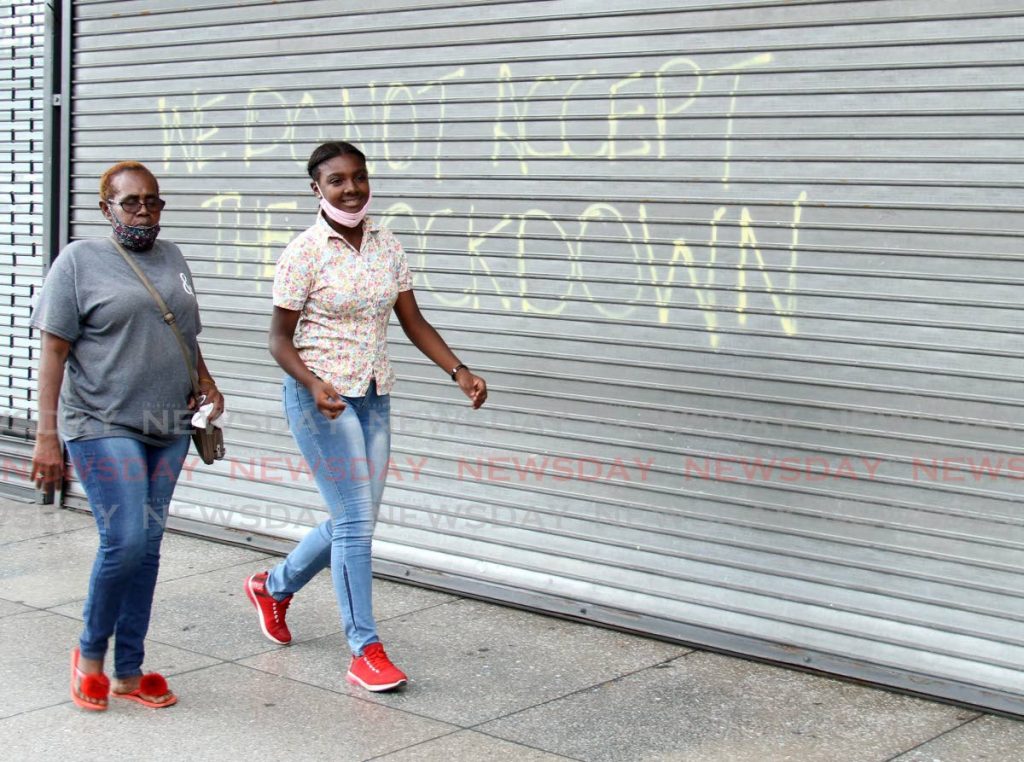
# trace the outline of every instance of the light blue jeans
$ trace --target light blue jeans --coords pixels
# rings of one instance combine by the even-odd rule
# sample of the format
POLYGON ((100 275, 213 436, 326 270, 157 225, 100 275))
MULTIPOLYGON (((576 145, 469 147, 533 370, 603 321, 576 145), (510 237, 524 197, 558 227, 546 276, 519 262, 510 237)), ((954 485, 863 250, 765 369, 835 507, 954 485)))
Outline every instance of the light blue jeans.
POLYGON ((379 641, 372 605, 371 547, 390 457, 390 396, 377 394, 374 381, 363 397, 343 397, 347 407, 336 419, 330 420, 318 410, 311 393, 302 385, 287 375, 283 385, 284 407, 290 429, 326 503, 330 518, 309 532, 284 560, 271 570, 266 584, 268 592, 279 600, 298 591, 321 570, 330 566, 343 627, 353 655, 360 656, 365 646, 379 641))
POLYGON ((84 628, 79 643, 81 657, 92 659, 104 659, 111 635, 115 638, 115 677, 124 679, 140 675, 154 591, 159 569, 160 550, 169 504, 189 446, 190 436, 182 436, 166 447, 153 446, 129 437, 115 436, 84 440, 71 440, 66 443, 75 470, 86 492, 99 533, 100 540, 90 579, 84 610, 84 628))

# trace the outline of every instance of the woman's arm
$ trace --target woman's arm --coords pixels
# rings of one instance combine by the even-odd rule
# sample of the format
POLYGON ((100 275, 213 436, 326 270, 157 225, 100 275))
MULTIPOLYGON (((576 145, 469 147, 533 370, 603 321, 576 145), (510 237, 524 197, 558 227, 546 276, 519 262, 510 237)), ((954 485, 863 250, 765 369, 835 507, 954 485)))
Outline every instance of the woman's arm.
POLYGON ((63 477, 63 451, 57 431, 57 410, 59 394, 63 379, 65 364, 71 348, 71 343, 55 335, 43 331, 41 339, 41 354, 38 379, 39 421, 32 461, 32 476, 38 489, 59 485, 63 477))
MULTIPOLYGON (((204 359, 201 350, 197 346, 197 360, 196 367, 198 378, 198 385, 200 392, 206 397, 203 404, 213 403, 214 407, 209 419, 214 420, 224 412, 224 399, 211 376, 204 359)), ((197 402, 193 399, 189 404, 190 409, 195 409, 197 402)))
MULTIPOLYGON (((461 364, 444 340, 422 314, 415 299, 414 292, 410 289, 399 293, 394 310, 407 337, 423 354, 448 373, 461 364)), ((481 407, 487 399, 486 382, 467 368, 463 368, 457 372, 455 379, 461 389, 471 401, 474 409, 481 407)))
POLYGON ((328 418, 334 419, 345 409, 345 403, 331 384, 321 379, 309 370, 301 358, 293 343, 294 334, 301 312, 274 306, 269 333, 268 346, 271 355, 285 372, 308 389, 314 398, 318 409, 328 418))

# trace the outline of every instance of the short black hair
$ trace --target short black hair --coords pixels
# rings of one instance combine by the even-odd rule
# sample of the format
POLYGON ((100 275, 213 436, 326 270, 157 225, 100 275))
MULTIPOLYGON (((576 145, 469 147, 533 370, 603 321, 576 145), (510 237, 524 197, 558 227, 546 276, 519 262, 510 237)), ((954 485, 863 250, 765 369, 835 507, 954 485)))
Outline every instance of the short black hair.
POLYGON ((322 144, 313 151, 307 163, 307 171, 312 180, 317 181, 319 166, 324 162, 342 155, 356 155, 366 164, 366 158, 362 151, 350 143, 343 141, 330 141, 322 144))

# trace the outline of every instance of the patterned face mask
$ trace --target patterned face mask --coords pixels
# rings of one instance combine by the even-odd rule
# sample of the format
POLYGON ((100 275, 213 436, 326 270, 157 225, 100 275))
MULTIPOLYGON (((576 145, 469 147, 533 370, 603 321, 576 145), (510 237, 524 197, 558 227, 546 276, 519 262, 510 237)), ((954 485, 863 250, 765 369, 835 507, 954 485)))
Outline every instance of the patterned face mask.
POLYGON ((137 252, 147 251, 152 247, 160 231, 160 225, 146 226, 131 226, 121 223, 111 209, 111 223, 115 239, 126 249, 137 252))

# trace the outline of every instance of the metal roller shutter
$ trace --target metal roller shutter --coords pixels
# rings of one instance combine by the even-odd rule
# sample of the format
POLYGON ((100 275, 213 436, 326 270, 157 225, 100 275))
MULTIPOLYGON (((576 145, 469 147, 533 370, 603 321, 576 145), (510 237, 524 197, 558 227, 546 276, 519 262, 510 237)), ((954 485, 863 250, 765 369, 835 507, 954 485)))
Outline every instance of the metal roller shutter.
POLYGON ((9 0, 0 11, 4 77, 0 85, 0 129, 5 145, 0 155, 0 328, 3 358, 0 364, 0 494, 33 499, 35 492, 29 476, 35 427, 34 377, 38 361, 37 343, 28 326, 32 297, 41 284, 47 259, 44 255, 42 201, 44 91, 45 3, 9 0))
POLYGON ((178 491, 177 520, 199 531, 266 544, 295 538, 325 515, 281 418, 278 371, 265 349, 273 265, 285 243, 314 216, 303 161, 323 139, 353 139, 372 157, 376 214, 398 233, 410 254, 421 304, 454 348, 493 385, 489 407, 472 414, 449 382, 396 332, 392 346, 400 378, 394 397, 394 463, 375 549, 382 573, 1015 712, 1024 696, 1021 483, 1024 474, 1021 321, 1023 3, 1013 0, 679 1, 383 2, 367 13, 335 2, 130 1, 73 3, 72 238, 106 234, 94 204, 96 177, 112 161, 135 157, 153 166, 169 203, 163 223, 191 260, 204 309, 203 347, 234 411, 229 462, 188 472, 178 491))

